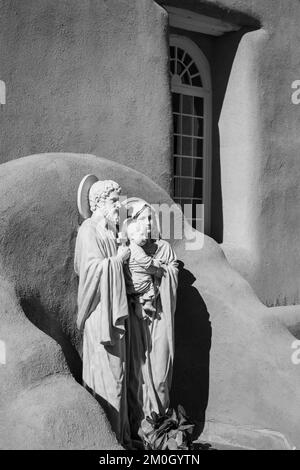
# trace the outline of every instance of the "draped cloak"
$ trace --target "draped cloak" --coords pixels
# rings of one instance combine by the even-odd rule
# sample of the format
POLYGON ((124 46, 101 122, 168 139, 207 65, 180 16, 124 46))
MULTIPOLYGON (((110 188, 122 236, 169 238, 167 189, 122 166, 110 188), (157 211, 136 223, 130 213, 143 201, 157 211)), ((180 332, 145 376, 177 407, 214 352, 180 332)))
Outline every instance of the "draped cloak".
POLYGON ((141 421, 153 411, 164 412, 169 405, 169 393, 171 382, 174 351, 174 318, 178 274, 176 256, 168 243, 160 239, 154 244, 155 252, 151 253, 154 257, 162 260, 166 266, 166 273, 161 282, 156 314, 153 319, 146 320, 137 316, 134 300, 127 296, 122 263, 116 256, 117 250, 115 235, 91 218, 83 222, 78 232, 75 250, 75 272, 79 275, 77 327, 83 332, 83 381, 93 392, 100 401, 107 413, 113 429, 121 443, 128 446, 131 438, 135 439, 140 429, 141 421))
POLYGON ((148 319, 142 319, 137 313, 138 309, 133 299, 129 298, 130 319, 128 328, 127 353, 129 369, 128 374, 128 404, 130 412, 129 417, 132 436, 140 434, 141 430, 140 426, 142 421, 146 416, 150 416, 152 411, 163 414, 169 406, 169 395, 172 377, 174 354, 174 317, 176 305, 176 296, 178 281, 178 265, 176 256, 169 243, 163 240, 158 240, 147 248, 145 247, 146 253, 163 262, 166 271, 160 282, 158 301, 156 307, 156 315, 148 319))
POLYGON ((128 308, 122 262, 116 257, 117 253, 116 239, 112 231, 106 229, 93 218, 86 219, 79 229, 76 242, 74 263, 75 271, 79 275, 78 298, 78 309, 77 326, 83 333, 83 382, 90 388, 101 403, 120 442, 127 444, 130 440, 126 394, 126 353, 125 322, 128 316, 128 308))

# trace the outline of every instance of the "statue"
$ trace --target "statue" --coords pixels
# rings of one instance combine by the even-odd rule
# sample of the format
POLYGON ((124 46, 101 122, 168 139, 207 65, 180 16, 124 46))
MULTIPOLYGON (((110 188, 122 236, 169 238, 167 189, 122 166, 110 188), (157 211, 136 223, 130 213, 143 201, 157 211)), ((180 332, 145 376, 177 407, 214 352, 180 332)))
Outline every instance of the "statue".
POLYGON ((128 295, 132 296, 137 300, 136 305, 139 309, 142 316, 147 320, 147 315, 152 316, 156 311, 156 300, 159 294, 159 284, 158 280, 162 277, 164 272, 161 261, 147 254, 143 247, 147 241, 147 232, 144 225, 138 221, 132 220, 127 224, 127 234, 129 242, 130 256, 125 268, 127 268, 126 285, 128 295))
POLYGON ((75 250, 75 270, 79 277, 77 326, 83 333, 83 383, 100 402, 106 412, 119 441, 127 448, 136 448, 142 436, 142 421, 153 412, 163 413, 168 409, 174 351, 174 317, 178 274, 176 256, 171 247, 165 240, 150 238, 156 222, 155 215, 151 213, 151 206, 144 201, 136 199, 124 201, 129 216, 123 225, 122 231, 131 236, 131 247, 117 245, 121 187, 113 181, 99 181, 94 175, 87 175, 81 182, 78 192, 78 208, 84 220, 78 231, 75 250), (132 261, 143 258, 145 270, 141 275, 146 284, 138 293, 132 286, 142 287, 137 278, 133 281, 132 261), (140 243, 133 248, 133 237, 140 243))

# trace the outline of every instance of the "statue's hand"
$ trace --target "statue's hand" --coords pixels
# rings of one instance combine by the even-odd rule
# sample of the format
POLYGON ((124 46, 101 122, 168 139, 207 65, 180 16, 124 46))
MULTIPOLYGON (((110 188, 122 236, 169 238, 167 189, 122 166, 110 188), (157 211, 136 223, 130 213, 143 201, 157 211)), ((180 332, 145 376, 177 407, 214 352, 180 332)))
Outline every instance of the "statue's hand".
POLYGON ((161 266, 162 267, 157 268, 155 275, 156 277, 160 279, 165 275, 166 271, 166 269, 161 266))
POLYGON ((129 247, 125 246, 121 246, 118 248, 117 257, 123 263, 128 259, 130 255, 130 251, 129 247))

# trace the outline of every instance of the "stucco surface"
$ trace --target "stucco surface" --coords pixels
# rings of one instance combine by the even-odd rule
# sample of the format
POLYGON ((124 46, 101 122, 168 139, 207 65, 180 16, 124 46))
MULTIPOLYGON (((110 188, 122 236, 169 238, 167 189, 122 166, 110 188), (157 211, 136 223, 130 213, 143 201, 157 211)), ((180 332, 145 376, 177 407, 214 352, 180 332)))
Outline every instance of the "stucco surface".
POLYGON ((248 279, 261 299, 268 305, 282 305, 299 303, 299 280, 298 269, 300 257, 299 178, 300 174, 298 142, 300 109, 291 102, 291 83, 299 77, 299 35, 300 3, 294 0, 274 2, 273 1, 221 1, 228 7, 245 12, 259 19, 262 29, 244 35, 236 55, 228 85, 220 120, 222 185, 224 206, 224 234, 225 250, 233 263, 248 279))
MULTIPOLYGON (((234 39, 239 33, 234 33, 214 39, 214 51, 212 72, 215 76, 214 103, 220 99, 220 90, 225 89, 219 121, 221 192, 222 196, 224 249, 231 262, 249 281, 261 300, 268 305, 282 305, 299 303, 299 281, 298 268, 300 260, 299 239, 300 228, 299 207, 300 198, 299 179, 299 125, 300 107, 291 103, 292 81, 299 79, 300 62, 299 55, 299 36, 300 2, 295 0, 185 0, 184 7, 193 11, 231 21, 239 25, 257 29, 247 32, 242 38, 235 52, 233 45, 234 39), (233 52, 233 66, 227 71, 228 59, 233 52)), ((159 4, 183 7, 182 0, 158 0, 159 4)), ((213 145, 218 145, 215 134, 213 145)), ((213 186, 218 176, 215 172, 213 186)), ((218 163, 214 159, 213 167, 218 163)), ((213 226, 219 222, 213 220, 213 226)))
MULTIPOLYGON (((72 151, 100 154, 143 172, 168 191, 171 177, 171 137, 172 129, 169 80, 167 15, 157 3, 182 7, 182 0, 96 0, 26 0, 0 0, 0 79, 6 82, 7 90, 6 105, 1 106, 0 117, 1 134, 0 161, 4 162, 30 153, 72 151)), ((223 238, 225 250, 230 261, 249 281, 260 299, 267 305, 299 303, 298 267, 300 260, 299 242, 300 224, 298 215, 299 199, 298 131, 299 107, 291 103, 291 83, 299 77, 300 60, 298 55, 300 4, 295 0, 254 0, 186 0, 183 6, 196 12, 218 17, 257 30, 244 34, 235 52, 233 46, 235 33, 214 39, 213 72, 224 81, 215 85, 225 91, 219 122, 220 153, 214 151, 213 176, 212 226, 217 240, 223 238), (231 70, 222 73, 222 62, 230 55, 234 55, 231 70)), ((215 87, 214 93, 218 101, 221 95, 215 87)), ((214 133, 214 145, 218 139, 214 133)))
MULTIPOLYGON (((73 255, 78 219, 76 204, 76 191, 81 178, 88 173, 95 173, 100 178, 110 178, 119 182, 123 188, 123 194, 142 197, 153 203, 171 202, 167 194, 145 176, 128 168, 95 156, 70 154, 50 154, 27 157, 0 165, 0 252, 1 278, 0 339, 6 343, 7 365, 0 365, 0 403, 1 429, 0 448, 112 448, 117 445, 99 405, 74 379, 70 372, 80 375, 80 341, 75 328, 77 282, 73 269, 73 255)), ((175 338, 176 348, 172 400, 183 404, 194 419, 203 421, 206 413, 207 422, 220 422, 229 425, 255 429, 263 428, 284 434, 290 441, 299 446, 300 379, 297 367, 291 363, 291 345, 296 333, 291 326, 299 323, 297 310, 289 310, 290 325, 283 322, 276 309, 268 309, 257 298, 250 286, 228 263, 221 248, 211 238, 205 237, 204 248, 187 252, 184 240, 172 241, 180 262, 180 276, 175 324, 175 338)), ((238 446, 240 433, 232 439, 238 446)))
POLYGON ((170 182, 171 111, 170 106, 167 41, 167 14, 151 0, 25 0, 0 0, 0 79, 7 83, 7 104, 1 107, 0 118, 1 137, 0 162, 35 153, 72 151, 104 155, 108 158, 140 170, 168 190, 170 182))

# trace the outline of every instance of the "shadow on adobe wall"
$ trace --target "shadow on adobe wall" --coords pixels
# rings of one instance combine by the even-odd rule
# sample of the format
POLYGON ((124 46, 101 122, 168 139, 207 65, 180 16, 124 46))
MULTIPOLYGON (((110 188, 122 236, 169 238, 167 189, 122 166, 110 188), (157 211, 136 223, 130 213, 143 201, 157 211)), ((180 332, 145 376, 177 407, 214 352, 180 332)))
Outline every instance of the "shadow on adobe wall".
MULTIPOLYGON (((69 369, 76 381, 80 384, 82 384, 82 361, 78 352, 72 342, 71 338, 63 331, 62 324, 56 319, 57 313, 47 312, 40 301, 39 296, 28 299, 22 299, 20 303, 23 310, 26 316, 36 327, 55 340, 61 347, 67 362, 69 369)), ((60 318, 64 317, 63 312, 61 312, 60 318)))
MULTIPOLYGON (((205 411, 207 406, 209 393, 209 356, 211 344, 211 326, 206 305, 198 291, 193 285, 195 278, 193 274, 184 268, 184 263, 179 260, 179 273, 178 296, 175 318, 175 355, 173 381, 171 395, 172 406, 182 405, 196 425, 195 430, 195 435, 202 431, 205 421, 205 411)), ((21 300, 21 306, 27 318, 38 328, 53 339, 61 346, 71 373, 78 383, 82 385, 82 361, 71 337, 63 330, 62 325, 56 318, 58 312, 46 312, 38 296, 21 300)), ((103 406, 102 401, 98 398, 99 403, 103 406)), ((62 313, 58 318, 64 318, 62 313)), ((109 415, 104 405, 104 410, 109 415)))
POLYGON ((195 434, 197 437, 203 429, 205 420, 205 413, 208 401, 209 391, 209 362, 212 332, 209 316, 205 303, 198 290, 192 285, 196 279, 192 273, 184 268, 184 263, 179 260, 179 279, 177 305, 175 316, 175 351, 173 381, 171 393, 171 400, 173 407, 181 404, 185 409, 190 418, 196 423, 195 434))

